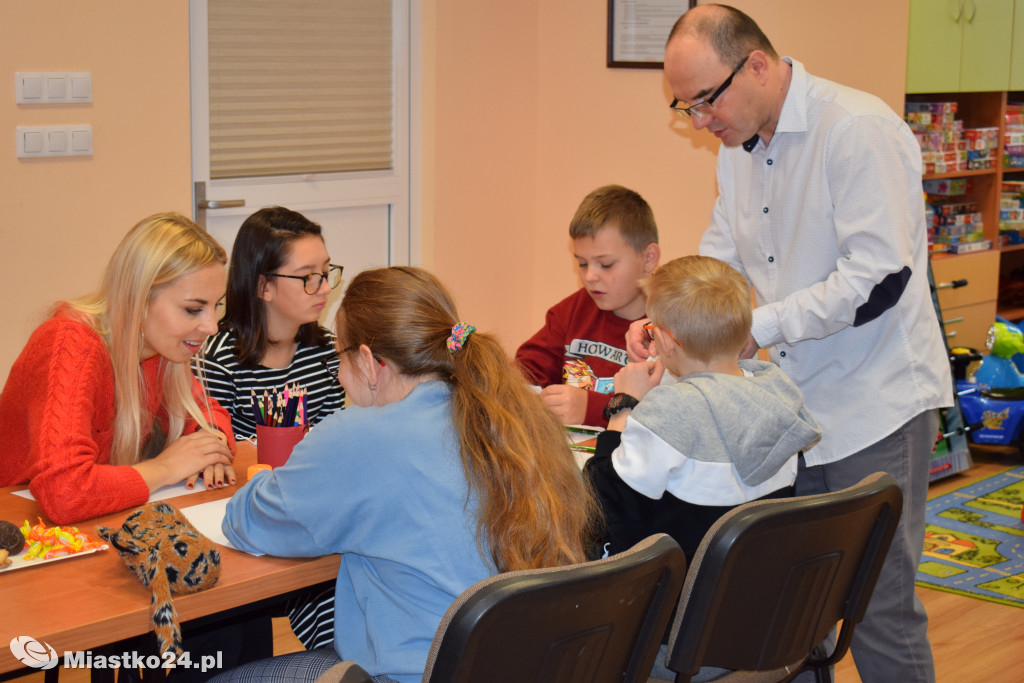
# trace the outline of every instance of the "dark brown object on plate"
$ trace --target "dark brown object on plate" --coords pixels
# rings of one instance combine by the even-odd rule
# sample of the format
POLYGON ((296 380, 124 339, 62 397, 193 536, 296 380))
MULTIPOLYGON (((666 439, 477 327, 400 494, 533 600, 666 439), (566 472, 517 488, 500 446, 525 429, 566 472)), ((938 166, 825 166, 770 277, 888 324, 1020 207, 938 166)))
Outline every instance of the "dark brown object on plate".
POLYGON ((20 530, 15 524, 7 521, 0 521, 0 549, 6 549, 10 555, 17 555, 24 549, 25 543, 25 539, 20 530))

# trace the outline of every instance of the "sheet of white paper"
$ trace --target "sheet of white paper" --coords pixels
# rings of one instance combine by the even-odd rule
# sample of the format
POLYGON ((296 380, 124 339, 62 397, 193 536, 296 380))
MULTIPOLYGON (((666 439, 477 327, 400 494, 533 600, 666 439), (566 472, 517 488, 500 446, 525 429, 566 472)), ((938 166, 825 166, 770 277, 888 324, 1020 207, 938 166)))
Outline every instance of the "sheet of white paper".
MULTIPOLYGON (((156 501, 199 492, 205 490, 202 483, 198 483, 194 489, 188 489, 183 482, 175 485, 165 486, 151 493, 149 501, 156 501)), ((12 492, 14 494, 29 500, 35 500, 29 489, 26 489, 12 492)))
MULTIPOLYGON (((218 500, 187 507, 180 508, 181 511, 197 530, 214 542, 228 547, 235 548, 223 533, 222 524, 229 497, 218 500)), ((262 555, 262 553, 249 553, 256 555, 262 555)))

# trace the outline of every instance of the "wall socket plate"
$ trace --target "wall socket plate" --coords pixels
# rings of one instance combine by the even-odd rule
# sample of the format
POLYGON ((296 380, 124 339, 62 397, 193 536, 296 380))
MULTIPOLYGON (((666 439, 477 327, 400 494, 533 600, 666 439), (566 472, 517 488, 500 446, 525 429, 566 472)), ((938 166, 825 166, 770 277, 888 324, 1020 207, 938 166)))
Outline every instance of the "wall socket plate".
POLYGON ((16 126, 17 143, 17 158, 55 157, 62 156, 88 156, 93 154, 92 131, 91 125, 80 125, 46 126, 16 126))
POLYGON ((92 84, 90 72, 15 72, 16 104, 41 104, 86 103, 92 102, 92 84))

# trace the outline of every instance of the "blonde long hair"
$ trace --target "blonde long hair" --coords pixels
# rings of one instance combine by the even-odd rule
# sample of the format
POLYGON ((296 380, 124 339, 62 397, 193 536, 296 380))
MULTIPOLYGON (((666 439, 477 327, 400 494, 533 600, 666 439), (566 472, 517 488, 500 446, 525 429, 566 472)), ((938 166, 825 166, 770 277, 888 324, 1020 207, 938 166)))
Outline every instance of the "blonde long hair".
POLYGON ((476 537, 483 553, 490 556, 499 571, 555 566, 585 560, 586 549, 599 510, 569 450, 563 427, 532 390, 493 336, 474 331, 457 353, 450 353, 445 343, 459 319, 449 294, 435 277, 421 268, 395 267, 363 271, 350 282, 338 312, 337 332, 340 347, 367 345, 373 353, 407 377, 437 375, 453 387, 453 421, 460 439, 460 453, 467 480, 480 502, 476 537))
MULTIPOLYGON (((99 290, 82 298, 65 302, 68 311, 93 328, 103 339, 110 354, 114 378, 115 402, 114 434, 110 460, 111 464, 124 465, 138 462, 143 445, 143 434, 149 432, 155 416, 149 415, 141 400, 145 392, 140 364, 143 348, 142 328, 150 300, 156 289, 213 263, 226 263, 225 251, 210 235, 188 218, 176 213, 161 213, 145 218, 133 227, 121 241, 105 268, 99 290)), ((167 442, 181 436, 186 416, 190 416, 204 429, 213 430, 205 416, 209 404, 200 408, 193 390, 191 366, 160 359, 163 382, 163 405, 168 415, 167 442)))

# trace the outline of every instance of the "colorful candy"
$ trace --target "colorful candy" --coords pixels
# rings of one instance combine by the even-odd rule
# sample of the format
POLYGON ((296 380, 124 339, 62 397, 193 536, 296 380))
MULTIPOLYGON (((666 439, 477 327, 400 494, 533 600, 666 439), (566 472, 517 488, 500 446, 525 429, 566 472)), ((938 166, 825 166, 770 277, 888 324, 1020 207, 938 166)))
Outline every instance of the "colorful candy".
POLYGON ((72 526, 57 526, 49 527, 39 518, 37 524, 30 526, 28 520, 19 528, 29 547, 24 560, 50 559, 107 547, 104 543, 96 540, 72 526))

